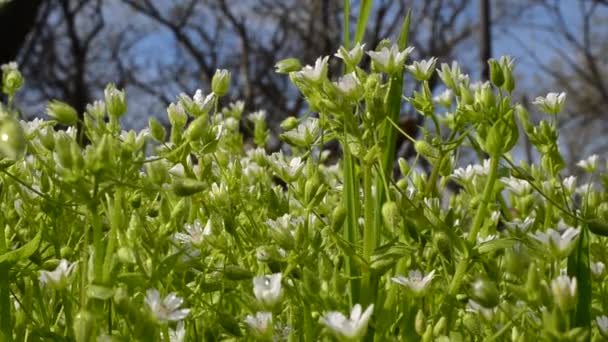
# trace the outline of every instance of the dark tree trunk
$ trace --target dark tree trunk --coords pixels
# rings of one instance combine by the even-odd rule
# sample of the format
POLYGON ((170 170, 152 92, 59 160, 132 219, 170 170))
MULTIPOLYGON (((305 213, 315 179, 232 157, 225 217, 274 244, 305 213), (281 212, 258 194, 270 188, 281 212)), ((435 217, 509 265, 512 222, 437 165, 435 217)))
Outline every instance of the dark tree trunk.
POLYGON ((41 0, 17 0, 11 1, 0 7, 0 40, 2 43, 2 48, 0 48, 0 65, 15 60, 20 50, 23 45, 28 34, 35 24, 39 9, 43 1, 41 0))
POLYGON ((490 5, 489 0, 480 0, 479 2, 480 26, 481 24, 480 35, 480 56, 481 76, 481 80, 490 80, 490 73, 489 66, 487 62, 491 57, 491 30, 490 5))

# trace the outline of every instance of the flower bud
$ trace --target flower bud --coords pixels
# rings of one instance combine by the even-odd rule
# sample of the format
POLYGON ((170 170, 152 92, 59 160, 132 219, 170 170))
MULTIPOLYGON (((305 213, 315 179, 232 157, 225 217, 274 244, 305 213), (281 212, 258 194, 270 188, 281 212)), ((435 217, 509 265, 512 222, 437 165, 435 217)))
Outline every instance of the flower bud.
POLYGON ((492 83, 493 84, 497 87, 501 87, 504 83, 505 79, 501 66, 498 61, 494 59, 491 59, 487 61, 490 69, 490 79, 492 83))
POLYGON ((439 155, 439 153, 437 149, 424 140, 417 140, 414 145, 414 148, 416 152, 432 163, 436 161, 439 155))
POLYGON ((217 97, 221 97, 225 95, 228 91, 230 84, 231 78, 231 74, 227 69, 216 70, 216 71, 212 79, 212 83, 211 87, 213 92, 217 97))
POLYGON ((74 338, 76 342, 87 342, 91 340, 93 334, 95 323, 95 319, 94 315, 87 310, 83 309, 74 318, 73 326, 74 332, 74 338))
POLYGON ((288 58, 278 61, 275 65, 275 69, 277 73, 282 74, 289 74, 289 73, 301 70, 302 66, 299 60, 295 58, 288 58))
POLYGON ((182 107, 181 103, 175 104, 171 103, 167 108, 167 112, 169 120, 171 126, 176 128, 181 129, 186 125, 188 118, 183 106, 182 107))
POLYGON ((224 275, 227 279, 231 280, 236 281, 251 279, 253 278, 254 274, 250 271, 246 269, 236 265, 227 265, 224 269, 224 275))
POLYGON ((187 129, 185 134, 187 139, 192 142, 195 141, 200 140, 203 136, 209 125, 208 118, 205 116, 199 116, 192 122, 190 124, 187 129))
POLYGON ((289 131, 294 129, 298 126, 298 122, 297 118, 293 117, 289 117, 282 121, 280 125, 282 129, 286 130, 284 131, 289 131))
POLYGON ((12 96, 23 86, 24 80, 15 62, 10 62, 12 63, 5 64, 1 66, 2 72, 2 91, 8 95, 12 96))
POLYGON ((24 155, 26 147, 25 134, 22 126, 16 119, 9 115, 0 111, 0 159, 5 158, 13 160, 19 159, 24 155))
POLYGON ((117 255, 119 261, 125 264, 134 264, 136 263, 136 259, 134 251, 130 247, 124 246, 119 248, 116 255, 117 255))
POLYGON ((433 330, 433 335, 436 336, 440 336, 444 334, 447 327, 447 320, 443 315, 437 322, 434 327, 433 330))
POLYGON ((173 182, 172 188, 174 192, 177 196, 190 196, 206 189, 207 185, 204 183, 194 179, 188 178, 183 178, 185 179, 180 179, 173 182))
POLYGON ((77 121, 78 115, 75 109, 66 103, 58 100, 52 100, 47 106, 47 115, 51 118, 57 121, 62 124, 67 125, 73 125, 77 121))
POLYGON ((471 296, 473 300, 481 305, 486 308, 493 308, 499 304, 499 292, 494 282, 487 279, 480 278, 472 284, 471 292, 471 296))
POLYGON ((426 318, 423 310, 419 309, 416 315, 415 320, 415 325, 414 325, 416 333, 420 336, 423 336, 425 332, 427 326, 426 322, 426 318))
POLYGON ((398 205, 393 201, 388 201, 383 204, 381 211, 384 223, 386 228, 392 230, 399 227, 401 222, 401 216, 398 205))
POLYGON ((124 89, 123 91, 118 90, 114 84, 111 83, 106 86, 104 92, 106 107, 109 115, 118 118, 125 114, 127 110, 127 106, 124 89))
POLYGON ((338 232, 342 227, 346 217, 347 213, 347 209, 342 205, 339 205, 333 210, 331 224, 331 228, 333 232, 338 232))
POLYGON ((166 131, 164 126, 160 124, 156 118, 152 117, 149 120, 149 125, 151 134, 154 139, 159 142, 164 142, 165 140, 166 131))

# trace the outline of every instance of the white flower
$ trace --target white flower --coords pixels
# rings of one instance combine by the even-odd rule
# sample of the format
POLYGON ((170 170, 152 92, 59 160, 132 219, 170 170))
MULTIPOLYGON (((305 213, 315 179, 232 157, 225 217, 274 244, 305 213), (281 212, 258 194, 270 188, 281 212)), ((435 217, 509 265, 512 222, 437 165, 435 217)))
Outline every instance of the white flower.
POLYGON ((481 244, 491 241, 495 240, 499 237, 497 235, 493 234, 483 237, 479 236, 477 236, 477 243, 478 245, 481 244))
POLYGON ((209 218, 203 230, 200 220, 196 219, 193 224, 185 224, 184 227, 187 233, 181 233, 179 232, 174 235, 175 239, 185 244, 191 244, 195 246, 201 246, 204 242, 206 238, 212 235, 211 221, 209 218))
POLYGON ((576 165, 581 168, 588 172, 593 172, 597 170, 598 162, 598 155, 594 154, 583 160, 580 160, 576 165))
POLYGON ((446 86, 456 92, 458 92, 461 84, 462 84, 468 87, 469 83, 469 79, 468 75, 461 74, 461 70, 457 62, 453 61, 451 67, 446 63, 441 63, 441 70, 437 69, 438 74, 441 79, 446 86))
POLYGON ((264 110, 259 110, 248 115, 248 119, 252 122, 265 122, 266 118, 266 111, 264 110))
POLYGON ((590 264, 590 268, 593 274, 597 277, 601 277, 603 273, 605 268, 605 264, 603 262, 599 261, 590 264))
POLYGON ((363 94, 363 89, 361 84, 355 73, 356 72, 352 72, 341 77, 337 82, 334 83, 339 91, 341 92, 343 96, 348 97, 352 97, 357 99, 363 94))
POLYGON ((309 117, 298 125, 297 128, 284 133, 280 137, 284 139, 289 143, 299 147, 308 147, 315 142, 318 136, 320 129, 318 119, 309 117))
POLYGON ((288 249, 293 249, 295 245, 295 234, 299 226, 303 226, 305 220, 301 217, 297 217, 293 218, 290 214, 286 214, 274 220, 269 219, 266 222, 270 229, 270 234, 273 239, 283 248, 288 249))
POLYGON ((575 303, 576 299, 577 285, 577 279, 574 277, 571 278, 567 276, 565 270, 562 270, 561 275, 551 281, 551 287, 556 304, 562 309, 566 311, 573 307, 575 303))
POLYGON ((554 115, 560 112, 563 105, 565 101, 566 95, 564 92, 560 93, 550 92, 544 97, 537 97, 533 102, 533 104, 537 105, 541 111, 545 112, 545 113, 554 115))
POLYGON ((257 276, 253 278, 253 291, 256 299, 266 307, 270 308, 274 306, 279 303, 282 298, 283 292, 281 281, 282 281, 282 273, 274 273, 276 274, 261 276, 257 276))
POLYGON ((354 66, 358 64, 363 54, 363 49, 364 51, 365 44, 358 43, 348 52, 344 47, 340 47, 338 51, 334 56, 335 56, 341 59, 348 65, 354 66))
POLYGON ((326 77, 327 71, 327 64, 329 56, 324 56, 326 57, 321 57, 317 58, 316 62, 314 67, 307 65, 303 67, 301 71, 295 72, 295 76, 309 81, 315 83, 320 81, 326 77))
POLYGON ((580 232, 577 228, 569 227, 560 234, 559 232, 553 229, 549 229, 545 232, 538 232, 533 235, 536 239, 549 247, 556 257, 564 257, 569 255, 580 232))
POLYGON ((152 313, 158 321, 162 322, 173 321, 179 321, 188 316, 190 309, 182 309, 178 308, 183 304, 183 298, 179 297, 173 292, 171 293, 161 300, 159 291, 155 289, 149 289, 146 294, 145 301, 152 313))
POLYGON ((449 89, 446 89, 440 94, 434 97, 433 100, 438 103, 442 106, 446 108, 450 108, 452 105, 453 92, 448 88, 449 89))
POLYGON ((196 105, 198 105, 200 111, 204 113, 208 112, 210 109, 214 99, 215 95, 211 93, 205 96, 204 95, 201 89, 197 89, 194 96, 193 95, 193 99, 196 105))
POLYGON ((415 296, 423 295, 433 278, 435 274, 435 270, 433 270, 425 276, 423 276, 420 270, 409 271, 409 275, 407 278, 403 276, 399 276, 391 278, 392 281, 409 289, 415 296))
POLYGON ((69 284, 72 273, 77 263, 70 264, 66 259, 62 259, 57 267, 54 271, 39 271, 39 279, 41 283, 52 288, 56 290, 61 290, 66 288, 69 284))
POLYGON ((328 312, 321 318, 321 322, 338 338, 343 340, 354 341, 360 339, 365 333, 367 329, 368 323, 373 311, 374 305, 372 304, 363 312, 360 304, 355 304, 351 312, 350 317, 347 317, 340 312, 334 311, 328 312))
POLYGON ((518 230, 522 232, 527 232, 528 230, 535 221, 535 218, 531 217, 526 217, 523 222, 519 219, 514 219, 513 221, 509 222, 505 222, 506 227, 514 231, 518 230))
POLYGON ((211 186, 211 190, 209 194, 210 199, 214 202, 217 202, 219 206, 220 205, 226 201, 228 194, 229 191, 227 186, 226 183, 222 182, 218 185, 218 183, 214 182, 211 186))
POLYGON ((492 319, 495 313, 496 308, 492 309, 491 308, 487 308, 481 305, 473 300, 469 300, 467 304, 466 311, 468 312, 472 312, 478 314, 479 314, 484 318, 489 321, 492 319))
POLYGON ((486 176, 489 172, 489 159, 486 159, 480 164, 467 165, 465 168, 459 168, 453 171, 452 177, 463 182, 467 182, 472 181, 475 176, 486 176))
POLYGON ((245 317, 245 321, 248 326, 256 337, 260 338, 272 336, 273 332, 273 324, 272 313, 268 312, 258 312, 254 315, 248 315, 245 317))
MULTIPOLYGON (((171 329, 169 329, 169 341, 172 342, 181 342, 185 341, 186 330, 185 329, 185 325, 183 321, 178 321, 177 325, 175 330, 171 329)), ((161 336, 161 341, 164 341, 164 336, 161 336)))
POLYGON ((300 157, 295 157, 288 161, 285 155, 281 151, 274 153, 268 157, 268 161, 273 169, 279 176, 285 180, 289 181, 293 181, 300 175, 303 168, 305 164, 300 157))
POLYGON ((511 176, 512 177, 506 177, 500 178, 501 182, 506 185, 507 190, 513 193, 514 195, 521 196, 525 195, 530 192, 531 188, 530 184, 526 181, 521 179, 516 178, 511 176))
POLYGON ((576 180, 577 180, 575 176, 569 176, 565 178, 562 183, 565 190, 568 194, 573 194, 576 188, 576 180))
POLYGON ((596 318, 596 322, 601 335, 605 338, 608 338, 608 317, 604 315, 600 316, 597 316, 596 318))
POLYGON ((413 75, 416 80, 421 81, 425 81, 429 79, 433 73, 438 58, 433 57, 427 60, 414 61, 412 65, 406 66, 407 70, 413 75))
POLYGON ((408 55, 413 51, 414 47, 409 47, 402 51, 399 51, 398 45, 392 45, 390 49, 384 46, 380 51, 371 51, 367 52, 373 61, 380 70, 389 74, 397 72, 400 70, 408 55))

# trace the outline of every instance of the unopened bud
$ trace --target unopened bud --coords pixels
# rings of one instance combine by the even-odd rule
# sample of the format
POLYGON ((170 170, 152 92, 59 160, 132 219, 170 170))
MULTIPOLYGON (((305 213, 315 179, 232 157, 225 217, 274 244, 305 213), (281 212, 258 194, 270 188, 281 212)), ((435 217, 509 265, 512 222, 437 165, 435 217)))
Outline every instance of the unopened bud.
POLYGON ((231 74, 227 69, 216 70, 216 71, 212 79, 212 85, 211 87, 213 92, 217 97, 221 97, 225 95, 228 91, 230 84, 231 78, 231 74))
POLYGON ((393 201, 388 201, 383 204, 381 211, 384 223, 387 228, 391 230, 400 226, 401 220, 401 216, 398 205, 393 201))
POLYGON ((12 62, 7 64, 2 65, 2 91, 8 95, 13 96, 22 86, 24 82, 23 76, 21 74, 16 63, 12 62))
POLYGON ((298 122, 297 118, 293 117, 289 117, 282 121, 280 125, 282 129, 286 130, 284 131, 289 131, 296 128, 298 126, 298 122))
POLYGON ((302 67, 300 62, 298 59, 294 58, 288 58, 280 61, 275 64, 275 69, 277 73, 282 74, 287 74, 291 72, 299 71, 302 67))
POLYGON ((347 209, 342 205, 338 205, 333 211, 332 216, 331 228, 333 232, 337 232, 341 229, 346 217, 347 213, 347 209))
POLYGON ((47 115, 51 118, 62 124, 67 125, 72 125, 76 123, 78 115, 75 109, 68 104, 58 100, 54 100, 49 102, 47 106, 47 115))
POLYGON ((202 191, 207 188, 207 184, 194 179, 187 178, 183 179, 177 180, 173 182, 172 188, 175 194, 179 196, 190 196, 197 193, 202 191))
POLYGON ((106 107, 109 115, 118 118, 125 114, 127 110, 127 106, 124 89, 123 91, 118 90, 114 84, 111 83, 106 86, 104 92, 106 107))
POLYGON ((471 297, 475 301, 481 305, 486 308, 493 308, 499 304, 499 293, 495 283, 487 279, 477 279, 472 285, 471 297))
POLYGON ((493 84, 497 87, 501 87, 504 83, 505 79, 502 68, 501 67, 498 61, 494 59, 489 59, 488 63, 490 70, 490 79, 493 84))
POLYGON ((156 118, 152 117, 149 120, 149 125, 151 134, 154 139, 159 142, 164 142, 166 133, 164 126, 160 124, 156 118))

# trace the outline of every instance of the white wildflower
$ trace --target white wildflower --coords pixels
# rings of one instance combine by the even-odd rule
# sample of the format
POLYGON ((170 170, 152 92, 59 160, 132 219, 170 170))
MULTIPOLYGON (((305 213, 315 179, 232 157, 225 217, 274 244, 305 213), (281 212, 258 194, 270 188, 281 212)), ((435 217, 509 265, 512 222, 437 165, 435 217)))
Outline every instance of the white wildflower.
POLYGON ((285 155, 281 151, 274 153, 268 157, 268 161, 273 169, 279 176, 285 180, 292 181, 299 177, 305 164, 300 157, 295 157, 288 161, 285 155))
POLYGON ((400 276, 395 277, 391 278, 392 281, 400 285, 405 287, 411 291, 416 297, 423 295, 430 284, 435 275, 435 270, 433 270, 424 277, 420 270, 414 270, 409 272, 408 277, 400 276))
POLYGON ((569 176, 565 178, 564 178, 562 183, 565 191, 566 191, 566 193, 570 195, 573 194, 576 188, 576 182, 577 178, 574 176, 569 176))
POLYGON ((469 312, 475 313, 481 315, 484 319, 488 321, 492 320, 493 317, 495 313, 496 308, 492 309, 491 308, 487 308, 481 305, 473 300, 469 300, 466 307, 466 311, 469 312))
POLYGON ((499 180, 506 186, 507 190, 517 196, 523 196, 527 194, 531 191, 531 185, 525 180, 520 179, 510 176, 512 177, 504 177, 499 180))
POLYGON ((552 292, 556 303, 562 310, 566 311, 570 309, 574 306, 576 300, 577 284, 577 280, 575 277, 571 277, 567 276, 565 270, 562 270, 561 275, 556 278, 552 280, 551 285, 552 292))
POLYGON ((338 51, 334 56, 335 56, 343 60, 345 64, 353 66, 358 64, 362 57, 365 44, 358 43, 348 52, 344 47, 340 47, 338 51))
POLYGON ((266 119, 267 114, 265 110, 259 110, 248 115, 248 119, 252 122, 264 122, 266 119))
POLYGON ((358 340, 364 336, 370 319, 373 312, 374 304, 371 305, 363 312, 360 304, 355 304, 351 312, 350 317, 347 317, 340 312, 334 311, 328 312, 321 318, 321 322, 327 327, 334 336, 341 340, 352 341, 358 340))
POLYGON ((183 298, 179 297, 173 292, 171 293, 161 300, 159 291, 155 289, 149 289, 146 293, 145 301, 155 318, 160 322, 175 321, 183 320, 190 313, 190 309, 185 308, 181 309, 180 308, 184 301, 183 298))
POLYGON ((602 276, 604 272, 605 266, 605 265, 603 262, 599 261, 590 264, 590 268, 593 274, 598 278, 602 276))
POLYGON ((214 97, 215 99, 215 94, 211 93, 205 96, 202 91, 201 89, 197 89, 194 96, 193 97, 194 104, 198 106, 198 109, 201 114, 205 114, 206 113, 210 110, 213 103, 214 97))
POLYGON ((597 170, 598 162, 598 155, 594 154, 587 158, 579 161, 576 165, 581 168, 585 170, 587 172, 594 172, 597 170))
POLYGON ((291 144, 300 147, 308 147, 313 144, 316 140, 319 134, 320 130, 318 119, 316 118, 309 117, 298 125, 296 129, 293 129, 282 134, 281 137, 291 144))
POLYGON ((414 47, 409 47, 402 51, 399 51, 398 45, 392 45, 390 48, 384 47, 379 51, 371 51, 367 52, 367 53, 375 64, 380 70, 389 74, 392 74, 400 70, 408 55, 413 51, 414 47))
POLYGON ((541 111, 551 115, 555 115, 560 112, 565 101, 566 95, 564 92, 560 93, 550 92, 544 97, 537 97, 533 102, 533 104, 537 105, 541 111))
POLYGON ((57 290, 61 290, 67 288, 71 279, 71 276, 76 265, 76 263, 69 264, 68 260, 62 259, 57 267, 54 271, 39 271, 39 279, 41 283, 53 289, 57 290))
POLYGON ((295 72, 295 76, 299 78, 307 80, 311 82, 315 83, 319 82, 326 77, 327 73, 327 66, 329 55, 324 57, 319 57, 316 61, 314 66, 307 65, 299 71, 295 72))
POLYGON ((569 255, 580 232, 577 228, 569 227, 561 234, 557 231, 553 229, 549 229, 545 232, 538 232, 533 235, 537 240, 548 246, 555 256, 559 258, 564 257, 569 255))
POLYGON ((257 276, 253 278, 253 291, 256 298, 263 305, 268 308, 272 308, 281 301, 283 294, 282 283, 281 285, 282 277, 282 273, 276 273, 269 275, 261 276, 257 276))
POLYGON ((608 316, 603 315, 601 316, 597 316, 596 318, 596 322, 600 333, 604 338, 608 338, 608 316))
POLYGON ((442 106, 449 109, 452 105, 453 93, 449 88, 447 89, 446 89, 440 94, 434 97, 433 100, 437 103, 438 103, 442 106))
POLYGON ((185 244, 190 244, 196 246, 201 246, 204 242, 206 238, 212 235, 212 228, 211 219, 208 220, 204 228, 202 226, 200 220, 196 219, 193 224, 185 224, 184 226, 186 233, 179 232, 174 235, 175 239, 185 244))
POLYGON ((421 81, 425 81, 429 79, 432 75, 438 58, 433 57, 427 60, 414 61, 412 65, 406 66, 407 70, 413 75, 416 80, 421 81))
POLYGON ((352 72, 341 77, 337 82, 334 83, 336 87, 342 95, 346 97, 352 98, 357 101, 362 95, 364 90, 362 85, 355 73, 356 72, 352 72))
POLYGON ((245 322, 254 335, 259 339, 269 339, 273 334, 273 320, 271 312, 258 312, 254 315, 247 315, 245 318, 245 322))

